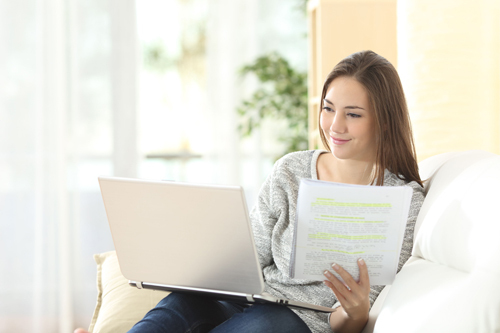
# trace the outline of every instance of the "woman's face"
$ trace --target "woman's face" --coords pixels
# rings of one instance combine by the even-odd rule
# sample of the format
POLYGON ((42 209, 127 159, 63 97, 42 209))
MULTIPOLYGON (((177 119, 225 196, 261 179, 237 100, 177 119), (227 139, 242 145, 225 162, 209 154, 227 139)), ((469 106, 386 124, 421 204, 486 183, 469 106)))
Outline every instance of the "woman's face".
POLYGON ((369 102, 369 97, 363 86, 359 82, 353 78, 347 77, 338 77, 331 82, 323 101, 323 109, 321 110, 320 125, 325 136, 329 142, 330 148, 334 156, 343 160, 347 159, 370 162, 375 162, 376 142, 376 132, 374 115, 369 102))

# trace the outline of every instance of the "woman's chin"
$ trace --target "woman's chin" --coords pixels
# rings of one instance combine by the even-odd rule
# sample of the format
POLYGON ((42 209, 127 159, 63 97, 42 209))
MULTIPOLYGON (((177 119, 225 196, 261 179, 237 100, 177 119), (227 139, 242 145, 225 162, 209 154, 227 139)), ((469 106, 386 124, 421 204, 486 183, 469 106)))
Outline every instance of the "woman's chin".
POLYGON ((351 154, 347 151, 341 147, 336 147, 334 146, 331 150, 332 153, 335 158, 342 160, 346 160, 351 158, 351 154))

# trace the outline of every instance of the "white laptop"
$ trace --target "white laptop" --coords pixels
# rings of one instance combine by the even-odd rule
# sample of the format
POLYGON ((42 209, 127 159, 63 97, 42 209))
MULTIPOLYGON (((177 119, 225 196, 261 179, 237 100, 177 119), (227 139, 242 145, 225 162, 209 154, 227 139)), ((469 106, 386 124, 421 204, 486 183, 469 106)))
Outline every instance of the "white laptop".
POLYGON ((109 177, 99 177, 99 182, 109 224, 121 272, 131 285, 140 288, 201 294, 221 299, 254 303, 276 303, 298 308, 326 312, 333 312, 331 308, 291 300, 281 299, 264 293, 264 282, 253 239, 250 220, 242 187, 203 185, 162 181, 154 181, 109 177))

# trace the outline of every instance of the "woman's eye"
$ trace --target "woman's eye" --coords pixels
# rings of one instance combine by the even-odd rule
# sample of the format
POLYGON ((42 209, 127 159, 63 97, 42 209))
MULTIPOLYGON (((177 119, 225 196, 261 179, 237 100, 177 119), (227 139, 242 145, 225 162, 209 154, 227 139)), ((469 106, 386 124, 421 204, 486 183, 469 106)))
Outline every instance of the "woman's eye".
POLYGON ((327 112, 334 112, 334 110, 332 108, 325 106, 324 105, 323 110, 325 110, 327 112))
POLYGON ((361 115, 352 113, 349 113, 348 116, 353 118, 357 118, 361 117, 361 115))

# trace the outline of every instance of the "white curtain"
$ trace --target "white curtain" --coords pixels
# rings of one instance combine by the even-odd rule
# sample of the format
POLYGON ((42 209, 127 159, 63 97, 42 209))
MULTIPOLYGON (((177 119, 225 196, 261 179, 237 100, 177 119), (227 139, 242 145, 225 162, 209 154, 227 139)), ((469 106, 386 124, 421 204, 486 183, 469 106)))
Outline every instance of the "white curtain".
POLYGON ((270 122, 248 139, 242 140, 236 130, 238 122, 237 108, 244 98, 249 98, 258 83, 250 76, 243 80, 237 74, 242 67, 253 62, 257 57, 273 52, 277 52, 290 62, 295 69, 306 72, 307 62, 307 30, 305 8, 301 12, 300 1, 283 2, 278 0, 210 0, 207 30, 207 75, 208 121, 211 131, 210 139, 213 147, 211 156, 218 181, 230 184, 244 185, 247 201, 252 207, 262 183, 272 168, 274 157, 282 153, 283 148, 277 142, 277 137, 283 129, 279 122, 270 122))
POLYGON ((8 1, 0 0, 0 332, 70 332, 77 326, 88 326, 96 298, 94 253, 111 249, 112 245, 98 189, 97 175, 135 176, 137 167, 136 130, 136 78, 135 5, 133 0, 93 0, 89 1, 65 0, 8 1))
MULTIPOLYGON (((223 0, 215 0, 210 3, 207 28, 207 88, 209 120, 212 145, 211 159, 217 166, 216 173, 221 176, 216 177, 230 184, 242 184, 242 170, 241 163, 244 158, 239 135, 237 131, 237 116, 236 109, 241 101, 244 87, 242 81, 237 75, 239 69, 257 57, 257 29, 253 29, 257 24, 258 1, 246 0, 239 1, 223 0)), ((250 155, 255 152, 259 138, 257 134, 249 148, 250 155)), ((253 173, 246 176, 261 179, 258 166, 253 173)), ((256 186, 254 178, 253 182, 246 180, 247 189, 256 186)), ((259 158, 253 159, 257 166, 261 162, 259 158)))
MULTIPOLYGON (((139 47, 136 37, 136 10, 134 0, 0 0, 0 332, 70 332, 77 327, 88 327, 96 301, 94 253, 112 250, 113 246, 97 182, 98 175, 152 177, 139 171, 146 161, 140 159, 137 146, 139 141, 137 99, 139 47)), ((245 186, 250 205, 272 164, 272 157, 266 157, 265 149, 273 156, 276 152, 265 131, 242 143, 236 131, 237 117, 235 110, 243 97, 248 97, 256 82, 239 80, 237 70, 262 54, 276 50, 288 58, 295 67, 305 69, 306 40, 303 35, 306 29, 305 18, 291 3, 285 9, 280 1, 254 1, 210 0, 208 7, 207 50, 207 95, 209 110, 195 126, 185 126, 190 134, 198 132, 203 140, 211 140, 213 148, 207 155, 206 179, 217 183, 238 184, 245 186)), ((182 119, 192 122, 188 114, 182 119)))

